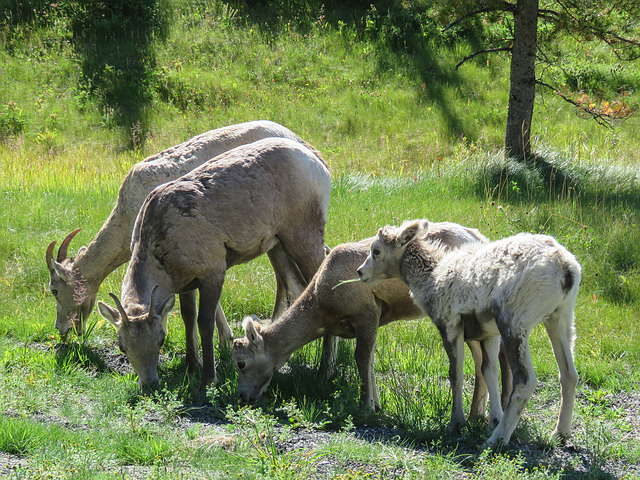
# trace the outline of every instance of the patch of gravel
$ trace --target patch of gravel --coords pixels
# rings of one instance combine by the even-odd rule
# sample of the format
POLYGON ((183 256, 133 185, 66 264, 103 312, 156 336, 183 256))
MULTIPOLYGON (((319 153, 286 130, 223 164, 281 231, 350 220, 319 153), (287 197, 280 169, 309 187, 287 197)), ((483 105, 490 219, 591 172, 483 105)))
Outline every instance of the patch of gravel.
MULTIPOLYGON (((601 457, 592 450, 575 444, 570 440, 566 445, 543 449, 533 443, 511 442, 508 451, 514 455, 519 452, 526 461, 526 466, 530 468, 541 465, 557 472, 562 470, 573 478, 640 478, 640 464, 601 457)), ((399 445, 418 454, 442 454, 442 445, 437 452, 428 445, 411 446, 411 433, 394 428, 361 426, 348 433, 328 431, 303 430, 295 431, 284 440, 277 441, 277 449, 283 453, 312 453, 329 443, 338 435, 346 435, 355 441, 399 445)), ((188 414, 177 419, 179 429, 199 428, 199 438, 193 442, 209 445, 213 448, 233 449, 237 440, 228 431, 228 423, 212 416, 208 405, 189 405, 188 414)), ((640 441, 640 390, 607 394, 608 408, 615 410, 626 427, 623 431, 614 431, 614 435, 624 436, 624 441, 637 445, 640 441)), ((344 469, 365 473, 372 478, 404 478, 407 472, 400 469, 390 471, 380 470, 380 465, 370 464, 338 458, 332 455, 322 455, 316 460, 314 478, 328 478, 335 472, 344 469)), ((97 371, 108 371, 126 375, 132 373, 132 369, 125 355, 117 351, 117 347, 113 343, 87 349, 102 360, 92 367, 97 371)), ((0 452, 0 478, 10 476, 17 469, 28 467, 28 460, 22 457, 0 452)), ((468 445, 461 439, 460 443, 451 447, 456 453, 457 458, 468 458, 482 453, 478 445, 468 445)), ((145 478, 145 467, 125 466, 117 468, 124 478, 145 478)), ((40 423, 58 423, 67 428, 83 428, 60 419, 37 414, 31 417, 40 423)), ((574 416, 574 430, 584 438, 590 438, 585 423, 574 416)), ((65 345, 32 344, 32 348, 43 350, 55 349, 57 355, 64 354, 65 345)), ((470 478, 473 474, 473 468, 466 463, 460 478, 470 478)), ((541 409, 554 408, 548 404, 541 409)), ((577 400, 586 402, 585 397, 577 400)))
POLYGON ((0 477, 3 478, 10 477, 13 473, 17 469, 26 467, 27 463, 26 460, 19 456, 0 452, 0 477))
MULTIPOLYGON (((514 454, 520 453, 526 460, 526 465, 529 469, 539 465, 546 467, 555 472, 563 470, 578 478, 606 478, 613 479, 640 478, 640 464, 633 464, 622 461, 600 458, 592 452, 569 443, 564 446, 558 446, 552 449, 542 449, 532 444, 512 442, 508 450, 514 454)), ((406 473, 401 469, 383 472, 381 477, 380 466, 376 465, 344 460, 328 455, 320 458, 316 465, 316 478, 325 478, 329 474, 343 468, 368 474, 373 478, 404 478, 406 473)), ((324 444, 328 444, 337 433, 320 431, 300 431, 287 440, 277 443, 283 452, 301 451, 306 453, 315 451, 324 444)), ((386 443, 397 444, 399 439, 410 440, 410 435, 397 429, 380 427, 359 427, 347 435, 353 436, 354 441, 365 441, 375 443, 386 443)), ((460 443, 455 450, 458 457, 462 458, 468 455, 477 455, 481 452, 477 445, 471 446, 460 443)), ((443 454, 441 449, 437 452, 427 446, 403 447, 418 454, 443 454)), ((469 478, 473 472, 472 468, 466 466, 465 471, 458 478, 469 478)))

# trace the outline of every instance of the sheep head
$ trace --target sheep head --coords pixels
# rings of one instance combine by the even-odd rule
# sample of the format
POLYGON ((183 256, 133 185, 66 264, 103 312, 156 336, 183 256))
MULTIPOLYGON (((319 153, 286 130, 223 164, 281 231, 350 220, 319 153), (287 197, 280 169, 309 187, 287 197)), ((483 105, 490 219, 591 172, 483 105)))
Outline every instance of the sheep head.
POLYGON ((97 302, 100 314, 117 328, 119 349, 125 354, 139 378, 139 382, 142 389, 156 387, 159 383, 157 368, 161 348, 164 342, 166 334, 166 317, 175 303, 175 298, 173 294, 158 304, 156 297, 157 284, 152 290, 150 304, 148 310, 142 305, 130 305, 126 310, 116 295, 110 294, 116 305, 114 308, 102 302, 97 302))
POLYGON ((238 374, 238 392, 244 401, 256 401, 267 387, 271 380, 276 367, 274 359, 265 353, 264 340, 260 333, 260 324, 255 316, 243 319, 243 326, 245 333, 245 337, 241 339, 236 339, 233 344, 232 359, 235 368, 238 374))
POLYGON ((379 229, 377 236, 371 245, 369 254, 361 266, 357 270, 361 280, 366 283, 373 284, 386 279, 395 278, 401 278, 401 271, 402 257, 406 248, 412 240, 423 236, 430 226, 428 220, 417 220, 404 223, 401 227, 386 226, 379 229))
MULTIPOLYGON (((81 229, 78 228, 68 235, 61 244, 55 259, 54 252, 56 241, 51 242, 46 251, 46 264, 50 274, 49 290, 56 299, 56 319, 55 326, 64 341, 71 330, 81 334, 85 333, 86 321, 94 306, 98 290, 90 287, 84 277, 75 264, 75 258, 68 258, 68 246, 81 229)), ((86 248, 82 247, 77 253, 81 254, 86 248)))

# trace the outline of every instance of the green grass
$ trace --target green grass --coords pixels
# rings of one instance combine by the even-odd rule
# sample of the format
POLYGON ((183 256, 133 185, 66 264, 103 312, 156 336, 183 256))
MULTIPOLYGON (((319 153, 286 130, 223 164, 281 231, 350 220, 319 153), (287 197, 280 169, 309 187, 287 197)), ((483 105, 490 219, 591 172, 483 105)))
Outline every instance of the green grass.
MULTIPOLYGON (((291 22, 271 17, 243 17, 242 5, 175 0, 169 34, 152 38, 154 61, 136 122, 122 114, 129 106, 88 87, 82 74, 85 57, 72 40, 71 22, 64 16, 3 24, 0 30, 0 257, 0 451, 21 459, 13 478, 299 478, 312 475, 325 458, 337 459, 338 468, 326 476, 348 479, 370 478, 369 470, 409 478, 603 478, 607 461, 640 464, 637 433, 629 427, 624 395, 637 394, 640 383, 640 271, 638 117, 634 117, 608 131, 577 117, 571 107, 547 95, 538 97, 534 118, 536 162, 528 168, 503 160, 500 150, 506 112, 507 64, 495 55, 453 71, 455 63, 472 50, 467 39, 411 38, 412 45, 400 46, 393 26, 406 17, 375 18, 382 32, 377 38, 363 19, 373 11, 323 12, 294 2, 291 22), (539 385, 516 431, 514 447, 493 454, 478 448, 487 437, 486 424, 470 424, 454 439, 445 433, 451 400, 447 380, 447 360, 434 327, 427 319, 392 324, 380 330, 375 367, 384 411, 374 415, 360 409, 353 340, 339 343, 340 374, 329 382, 318 382, 319 344, 311 343, 292 355, 287 373, 277 373, 260 406, 242 408, 235 393, 235 375, 226 352, 218 352, 221 386, 203 393, 196 379, 184 378, 184 330, 176 307, 169 317, 169 330, 160 367, 163 389, 151 396, 139 395, 135 376, 112 371, 107 356, 118 353, 113 327, 93 312, 95 327, 86 342, 60 345, 54 331, 55 304, 47 291, 46 246, 82 226, 71 252, 91 240, 111 211, 122 178, 134 162, 213 127, 266 117, 286 125, 319 148, 332 169, 333 183, 326 240, 329 246, 374 235, 380 226, 422 217, 472 226, 495 239, 523 231, 552 234, 576 255, 583 267, 583 280, 576 310, 576 364, 581 377, 575 417, 574 461, 555 465, 548 435, 556 419, 559 396, 556 364, 543 328, 532 331, 531 350, 539 385), (282 451, 279 443, 306 429, 335 432, 329 441, 308 451, 282 451), (353 429, 365 425, 394 429, 395 438, 381 442, 357 439, 353 429)), ((273 274, 265 258, 229 270, 221 303, 239 336, 241 319, 250 312, 268 318, 275 298, 273 274)), ((124 271, 122 266, 105 281, 97 298, 108 301, 108 292, 119 292, 124 271)), ((595 78, 616 62, 598 50, 598 67, 583 66, 595 78)), ((635 82, 638 68, 631 64, 613 75, 616 84, 635 82)), ((465 364, 465 403, 470 402, 473 367, 468 357, 465 364)))

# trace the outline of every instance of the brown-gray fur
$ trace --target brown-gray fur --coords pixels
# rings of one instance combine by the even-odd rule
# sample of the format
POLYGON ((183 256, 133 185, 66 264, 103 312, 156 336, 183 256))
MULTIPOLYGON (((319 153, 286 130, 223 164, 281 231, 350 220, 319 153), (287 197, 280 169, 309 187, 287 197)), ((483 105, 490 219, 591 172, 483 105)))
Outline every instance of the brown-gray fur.
MULTIPOLYGON (((199 367, 197 335, 198 330, 202 341, 204 385, 216 381, 213 345, 213 322, 226 271, 230 267, 250 260, 279 246, 282 254, 288 258, 287 267, 294 263, 306 285, 325 257, 324 234, 331 186, 328 168, 311 150, 297 142, 286 139, 269 138, 234 149, 219 156, 175 181, 157 187, 145 200, 135 224, 132 241, 132 257, 126 272, 122 288, 122 308, 114 309, 99 301, 100 312, 118 327, 119 341, 139 375, 142 387, 158 382, 156 369, 161 338, 160 330, 166 330, 166 314, 171 307, 175 293, 190 295, 195 301, 195 289, 199 290, 199 309, 196 320, 194 306, 190 315, 183 314, 187 340, 187 363, 191 371, 199 367), (144 346, 129 334, 129 325, 151 323, 156 325, 146 337, 144 346)), ((277 275, 282 274, 280 265, 274 265, 277 275)))
POLYGON ((529 352, 528 340, 531 330, 540 323, 544 324, 550 338, 560 373, 561 393, 561 409, 553 435, 563 441, 571 435, 571 426, 578 375, 573 362, 574 326, 574 311, 581 275, 581 266, 571 253, 550 236, 521 234, 486 244, 466 245, 454 250, 447 250, 441 243, 428 239, 427 233, 432 226, 426 219, 406 223, 399 227, 388 226, 381 229, 371 246, 370 253, 358 270, 362 281, 371 284, 391 278, 402 280, 407 284, 416 303, 433 321, 440 331, 450 362, 450 381, 453 397, 452 414, 449 429, 454 430, 464 423, 462 404, 463 340, 480 340, 483 353, 483 372, 490 394, 490 419, 496 428, 486 443, 493 445, 500 441, 508 443, 522 412, 537 384, 529 352), (504 412, 498 399, 497 363, 498 351, 501 341, 513 374, 512 392, 504 412), (467 328, 466 324, 471 318, 475 322, 467 328))
MULTIPOLYGON (((283 366, 292 353, 307 343, 326 334, 356 339, 355 355, 362 384, 362 402, 373 410, 381 407, 375 380, 373 366, 375 344, 379 327, 398 320, 420 318, 424 315, 411 299, 406 285, 398 280, 388 280, 372 286, 359 282, 340 283, 345 280, 357 278, 357 270, 368 254, 373 237, 356 243, 346 243, 333 248, 301 296, 280 318, 270 324, 262 325, 248 317, 244 322, 245 338, 234 340, 233 361, 238 373, 238 391, 245 400, 255 401, 268 386, 274 372, 283 366)), ((430 235, 453 248, 469 242, 488 242, 477 230, 446 222, 434 225, 430 235)), ((475 390, 471 408, 472 416, 485 416, 487 389, 480 370, 480 348, 476 341, 468 344, 477 362, 475 390)))
MULTIPOLYGON (((68 257, 67 252, 70 243, 80 229, 74 230, 62 243, 54 260, 54 249, 56 242, 51 242, 46 253, 46 264, 50 274, 50 290, 56 298, 57 312, 55 325, 61 337, 65 338, 70 330, 75 330, 80 334, 84 333, 87 318, 92 311, 100 285, 107 276, 119 266, 128 261, 131 255, 130 244, 134 221, 146 197, 152 189, 161 184, 178 178, 216 156, 238 146, 269 137, 281 137, 304 143, 298 136, 288 129, 274 122, 262 120, 223 127, 203 133, 183 143, 151 156, 133 166, 125 177, 120 189, 114 208, 97 235, 87 247, 80 248, 76 257, 68 257)), ((284 295, 292 298, 301 292, 305 285, 297 285, 298 279, 295 272, 277 279, 284 295), (288 292, 288 285, 295 291, 288 292)), ((217 316, 221 343, 229 342, 233 337, 221 309, 217 316)), ((273 251, 277 261, 281 252, 273 251)))

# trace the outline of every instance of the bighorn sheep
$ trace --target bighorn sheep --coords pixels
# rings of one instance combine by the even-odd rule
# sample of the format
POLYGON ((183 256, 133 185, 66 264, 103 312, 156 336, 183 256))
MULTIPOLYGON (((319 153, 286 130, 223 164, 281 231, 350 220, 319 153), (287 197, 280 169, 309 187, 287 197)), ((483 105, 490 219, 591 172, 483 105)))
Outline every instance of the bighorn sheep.
POLYGON ((536 378, 529 352, 529 334, 536 325, 543 323, 548 333, 559 369, 562 396, 559 418, 553 434, 563 440, 571 436, 572 419, 578 375, 573 362, 574 324, 574 308, 581 278, 581 268, 574 256, 549 235, 521 234, 484 245, 478 243, 448 252, 440 242, 425 238, 430 228, 428 220, 418 220, 396 227, 381 228, 367 258, 358 271, 363 282, 370 284, 389 278, 401 279, 407 284, 417 305, 431 318, 440 331, 450 362, 449 375, 453 398, 452 414, 449 429, 454 430, 465 422, 462 406, 462 390, 463 340, 480 340, 483 353, 482 372, 487 383, 490 397, 490 419, 495 428, 487 443, 492 446, 500 440, 507 445, 522 413, 536 386, 536 378), (498 350, 501 338, 513 375, 512 392, 504 413, 498 400, 497 363, 498 350))
MULTIPOLYGON (((84 332, 87 319, 93 308, 100 285, 107 276, 119 266, 128 261, 131 255, 130 244, 134 221, 146 196, 158 185, 178 178, 216 156, 238 146, 269 137, 282 137, 305 143, 289 129, 270 121, 255 121, 220 128, 199 135, 186 142, 149 157, 133 166, 123 181, 115 206, 97 235, 87 247, 81 247, 75 259, 67 256, 69 244, 80 229, 76 229, 64 239, 54 260, 55 241, 48 246, 46 253, 46 265, 50 272, 50 290, 56 299, 57 307, 56 327, 63 340, 72 328, 80 334, 84 332)), ((286 297, 296 297, 307 284, 295 285, 296 277, 289 274, 286 269, 280 268, 288 277, 279 279, 276 309, 284 310, 286 297), (294 288, 294 292, 287 292, 287 287, 294 288)), ((222 312, 218 310, 218 327, 221 341, 230 341, 233 337, 222 312)), ((269 256, 273 263, 285 259, 277 245, 269 256)))
MULTIPOLYGON (((286 139, 269 138, 231 150, 176 180, 157 187, 146 199, 137 218, 132 238, 132 257, 127 269, 122 288, 122 305, 113 294, 117 309, 98 302, 101 314, 118 327, 118 341, 138 375, 142 388, 158 383, 157 368, 159 353, 166 332, 166 316, 173 304, 174 293, 191 294, 195 302, 195 288, 200 292, 200 298, 197 325, 202 343, 204 385, 217 381, 212 340, 215 311, 220 295, 226 270, 235 265, 246 262, 268 251, 278 244, 297 266, 307 284, 325 258, 324 235, 331 186, 328 168, 311 150, 297 142, 286 139)), ((190 372, 199 367, 195 307, 183 315, 186 332, 187 362, 190 372)))
MULTIPOLYGON (((418 318, 425 316, 410 298, 407 286, 394 278, 371 287, 360 282, 340 283, 345 280, 357 278, 357 268, 366 258, 374 238, 370 238, 360 242, 343 244, 333 248, 304 292, 282 316, 270 324, 262 325, 248 317, 243 322, 246 337, 234 340, 232 353, 233 363, 238 373, 238 392, 244 400, 255 401, 266 389, 275 371, 281 368, 294 351, 323 335, 327 334, 356 339, 355 357, 362 383, 361 398, 362 403, 374 410, 381 408, 373 369, 375 345, 379 327, 398 320, 418 318)), ((438 240, 448 247, 454 248, 470 242, 488 242, 477 230, 467 228, 454 223, 445 222, 433 224, 428 236, 438 240)), ((468 342, 477 366, 475 388, 471 409, 472 416, 485 416, 487 388, 480 372, 481 354, 478 342, 468 342)))

